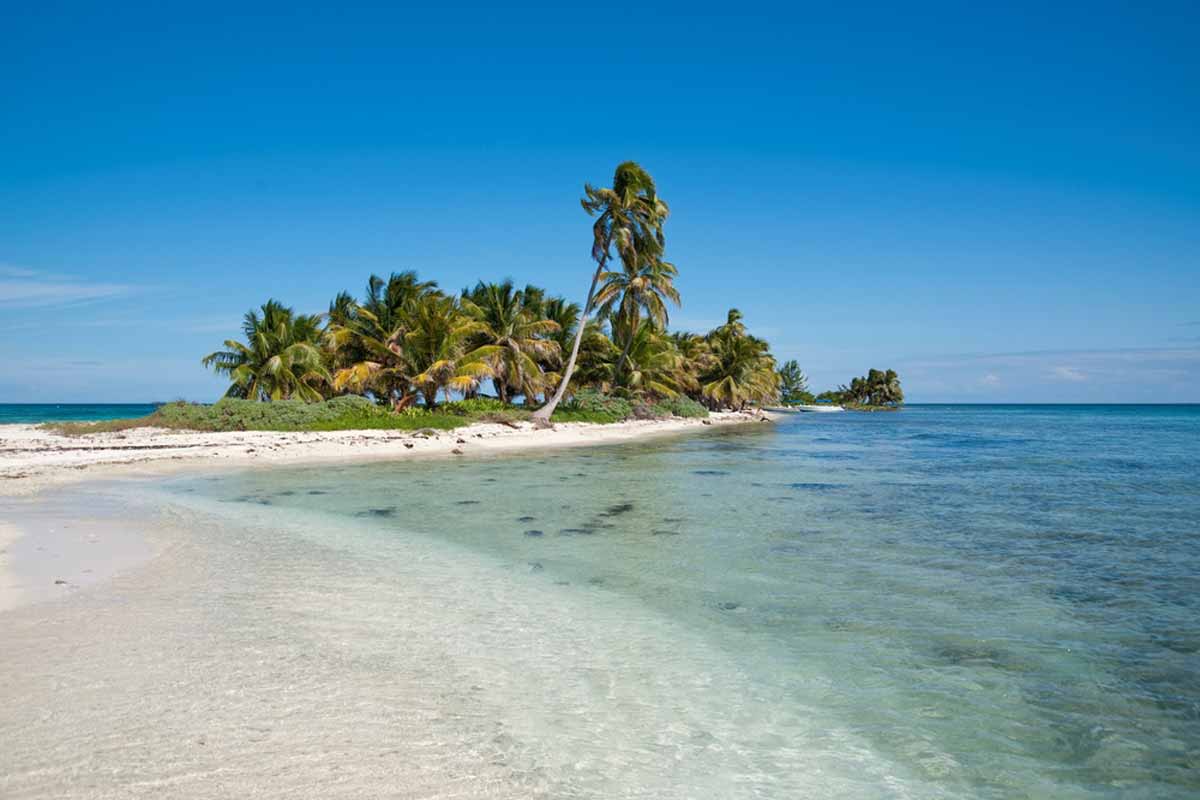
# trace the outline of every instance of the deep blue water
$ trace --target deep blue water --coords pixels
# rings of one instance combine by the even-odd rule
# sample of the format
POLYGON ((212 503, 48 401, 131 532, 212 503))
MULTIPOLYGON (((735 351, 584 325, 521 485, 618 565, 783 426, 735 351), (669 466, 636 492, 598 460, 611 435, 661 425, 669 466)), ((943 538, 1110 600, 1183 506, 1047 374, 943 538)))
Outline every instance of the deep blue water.
POLYGON ((96 421, 140 417, 152 413, 158 406, 152 403, 132 404, 65 404, 0 404, 0 424, 13 423, 36 424, 48 422, 79 421, 96 421))

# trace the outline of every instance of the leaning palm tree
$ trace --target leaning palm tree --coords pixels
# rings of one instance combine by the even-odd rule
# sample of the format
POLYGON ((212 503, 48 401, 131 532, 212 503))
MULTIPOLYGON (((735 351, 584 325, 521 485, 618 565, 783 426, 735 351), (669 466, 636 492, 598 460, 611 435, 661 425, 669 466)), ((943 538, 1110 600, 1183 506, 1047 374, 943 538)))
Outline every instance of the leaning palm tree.
POLYGON ((666 203, 658 197, 653 179, 641 166, 629 160, 616 167, 612 188, 585 186, 585 196, 581 202, 585 211, 594 217, 592 255, 597 264, 581 314, 581 320, 563 375, 551 400, 532 415, 536 425, 548 425, 551 415, 566 393, 575 366, 587 319, 594 309, 597 285, 615 251, 624 264, 637 265, 639 257, 653 258, 661 255, 664 244, 662 226, 669 213, 666 203))
POLYGON ((544 377, 546 395, 545 400, 549 401, 551 394, 556 388, 562 377, 563 355, 570 351, 575 336, 580 314, 580 306, 561 297, 552 297, 544 301, 541 310, 541 317, 553 321, 558 325, 558 329, 546 336, 558 345, 557 352, 541 363, 544 377))
MULTIPOLYGON (((624 263, 622 271, 606 271, 601 277, 601 285, 596 295, 595 301, 601 315, 612 313, 619 319, 628 324, 632 333, 636 334, 642 311, 646 313, 650 321, 662 330, 669 322, 668 301, 680 306, 680 295, 672 283, 678 272, 675 266, 657 257, 648 257, 643 253, 635 267, 624 263)), ((617 367, 618 371, 622 368, 636 336, 630 335, 627 340, 617 367)))
POLYGON ((582 387, 590 388, 609 394, 615 387, 614 380, 616 363, 620 355, 620 349, 604 330, 604 320, 591 320, 585 325, 576 368, 570 388, 570 394, 582 387))
MULTIPOLYGON (((541 363, 557 355, 559 351, 559 344, 549 337, 560 329, 557 322, 537 316, 526 304, 526 292, 515 290, 511 279, 498 284, 479 282, 473 290, 464 293, 462 304, 464 312, 478 322, 475 338, 478 344, 496 347, 492 362, 493 381, 499 399, 506 404, 516 392, 531 398, 546 385, 541 363)), ((537 307, 543 303, 542 298, 535 294, 532 299, 537 307)))
POLYGON ((232 378, 225 396, 259 400, 283 400, 295 398, 310 401, 322 400, 321 387, 328 383, 330 376, 323 362, 319 341, 321 333, 319 316, 299 314, 275 300, 270 300, 261 307, 261 313, 251 310, 245 314, 243 324, 244 342, 225 340, 225 350, 213 352, 202 359, 203 365, 232 378))

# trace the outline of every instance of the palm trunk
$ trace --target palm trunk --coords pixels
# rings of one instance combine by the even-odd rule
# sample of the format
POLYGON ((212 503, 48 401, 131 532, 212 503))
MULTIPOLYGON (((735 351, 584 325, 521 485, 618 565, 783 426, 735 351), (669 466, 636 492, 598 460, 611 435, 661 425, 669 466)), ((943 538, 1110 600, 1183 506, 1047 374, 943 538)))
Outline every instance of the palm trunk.
POLYGON ((607 255, 599 263, 591 283, 583 311, 580 316, 579 325, 568 361, 561 380, 552 398, 540 409, 534 412, 532 419, 536 427, 549 427, 551 416, 565 394, 570 379, 574 370, 589 314, 591 310, 598 281, 605 267, 607 260, 607 255))
POLYGON ((640 320, 640 315, 635 314, 630 323, 630 333, 614 371, 614 377, 619 376, 621 370, 627 359, 636 335, 640 320))

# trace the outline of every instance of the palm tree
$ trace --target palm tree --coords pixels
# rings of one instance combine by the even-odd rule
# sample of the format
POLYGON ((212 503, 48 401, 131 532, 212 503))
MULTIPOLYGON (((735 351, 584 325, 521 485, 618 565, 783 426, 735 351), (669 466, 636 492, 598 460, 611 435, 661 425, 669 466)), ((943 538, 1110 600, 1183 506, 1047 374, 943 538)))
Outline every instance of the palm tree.
POLYGON ((412 304, 424 297, 437 292, 437 283, 433 281, 419 281, 416 271, 405 271, 398 273, 392 273, 386 281, 376 275, 371 275, 368 282, 367 294, 360 308, 372 315, 380 328, 393 331, 400 327, 404 314, 411 308, 412 304))
POLYGON ((641 166, 629 160, 617 166, 611 188, 595 187, 585 183, 585 197, 580 201, 585 211, 594 217, 592 255, 597 264, 582 311, 581 320, 562 379, 551 400, 534 414, 535 424, 547 425, 554 410, 565 395, 575 366, 587 319, 594 309, 597 286, 613 254, 613 248, 624 264, 637 265, 639 257, 653 258, 661 255, 665 243, 662 226, 669 213, 666 203, 659 198, 652 178, 641 166))
MULTIPOLYGON (((612 313, 618 318, 627 321, 635 334, 639 324, 641 313, 645 311, 650 321, 664 330, 669 320, 667 301, 673 302, 676 306, 680 305, 680 297, 672 282, 678 273, 675 266, 656 257, 649 257, 643 253, 634 268, 625 263, 621 271, 607 271, 601 275, 601 285, 594 299, 601 315, 612 313)), ((618 372, 622 367, 635 337, 630 335, 617 365, 618 372)))
POLYGON ((436 407, 438 390, 467 392, 477 386, 479 381, 494 374, 492 364, 500 348, 493 346, 471 347, 472 338, 481 332, 483 325, 464 313, 454 298, 439 294, 425 296, 411 307, 404 321, 405 333, 401 341, 393 343, 393 352, 402 358, 407 378, 423 396, 427 409, 436 407))
POLYGON ((684 360, 673 340, 652 322, 635 327, 628 321, 621 321, 614 328, 614 340, 621 343, 625 368, 616 375, 623 391, 635 397, 647 394, 657 397, 677 397, 681 392, 680 373, 684 360))
POLYGON ((604 330, 603 320, 591 320, 583 326, 582 342, 579 350, 577 367, 575 371, 576 380, 572 381, 573 386, 583 386, 593 388, 605 393, 610 392, 614 387, 615 366, 621 351, 604 330))
POLYGON ((716 362, 707 338, 699 334, 687 332, 675 332, 669 335, 681 357, 676 382, 684 392, 695 399, 700 399, 702 395, 700 377, 712 369, 716 362))
POLYGON ((230 377, 232 382, 225 396, 259 400, 301 399, 309 402, 322 399, 320 388, 331 378, 323 362, 319 341, 321 332, 319 316, 298 314, 272 299, 261 306, 261 313, 251 310, 245 314, 242 327, 245 343, 234 340, 225 340, 226 350, 213 352, 202 359, 203 365, 230 377))
POLYGON ((542 291, 533 286, 521 291, 515 290, 511 279, 498 284, 479 282, 473 290, 464 293, 462 304, 465 313, 478 322, 475 337, 480 345, 493 346, 492 371, 495 389, 501 401, 507 403, 513 393, 520 393, 531 399, 546 385, 541 363, 557 355, 560 346, 550 336, 559 330, 558 322, 535 315, 534 308, 539 310, 543 304, 542 291), (525 291, 531 290, 532 309, 527 306, 525 291))
POLYGON ((870 369, 865 379, 860 379, 862 383, 862 392, 868 404, 877 406, 897 404, 903 402, 903 394, 897 373, 890 369, 883 371, 876 369, 870 369))
POLYGON ((520 292, 522 299, 522 304, 525 309, 536 318, 541 318, 545 317, 546 306, 548 302, 545 289, 532 284, 527 284, 520 292))
POLYGON ((748 403, 768 401, 778 394, 779 377, 775 370, 775 362, 765 341, 746 333, 740 312, 733 308, 728 314, 727 323, 710 333, 709 342, 714 358, 714 365, 702 378, 702 394, 712 405, 741 409, 748 403))
POLYGON ((400 345, 406 332, 406 320, 410 318, 413 308, 424 299, 438 295, 435 282, 419 280, 416 272, 394 273, 386 280, 374 275, 370 276, 364 301, 357 304, 347 292, 340 293, 330 305, 326 335, 327 346, 333 352, 334 372, 333 386, 337 391, 371 392, 382 402, 397 402, 411 393, 407 369, 400 352, 400 345))

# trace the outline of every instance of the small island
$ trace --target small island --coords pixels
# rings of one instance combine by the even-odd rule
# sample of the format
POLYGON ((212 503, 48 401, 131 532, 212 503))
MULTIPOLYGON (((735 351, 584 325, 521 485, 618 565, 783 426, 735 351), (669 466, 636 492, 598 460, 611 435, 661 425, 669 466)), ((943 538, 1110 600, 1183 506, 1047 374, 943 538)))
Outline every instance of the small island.
POLYGON ((361 298, 342 290, 322 313, 301 313, 274 298, 245 314, 241 334, 202 359, 202 364, 231 379, 224 398, 212 405, 173 402, 140 419, 54 425, 58 433, 81 434, 149 427, 203 431, 446 430, 474 423, 511 424, 528 421, 541 428, 560 422, 616 423, 626 420, 696 419, 718 411, 741 411, 778 400, 782 380, 768 342, 749 333, 740 310, 729 309, 725 323, 703 333, 668 329, 670 309, 682 303, 675 281, 679 269, 665 257, 664 225, 670 213, 651 176, 634 161, 618 165, 610 188, 585 185, 582 207, 592 219, 590 250, 594 265, 584 303, 575 303, 532 284, 481 281, 455 294, 411 271, 369 277, 361 298))
POLYGON ((229 379, 224 396, 215 403, 169 402, 143 417, 86 422, 62 421, 9 430, 11 444, 0 474, 30 486, 79 478, 92 467, 164 468, 169 464, 286 464, 509 452, 538 448, 618 442, 648 435, 772 420, 764 411, 895 410, 904 401, 897 372, 872 369, 846 386, 814 396, 796 359, 779 366, 767 341, 750 333, 741 311, 729 308, 723 323, 705 332, 670 329, 670 310, 681 306, 677 266, 666 259, 665 225, 670 212, 650 175, 634 161, 618 165, 609 188, 585 184, 582 207, 591 219, 589 248, 593 263, 582 304, 530 283, 482 280, 454 293, 410 270, 369 277, 361 295, 341 290, 320 313, 305 313, 273 298, 244 314, 241 333, 201 359, 202 365, 229 379), (70 441, 86 436, 86 447, 70 441))

